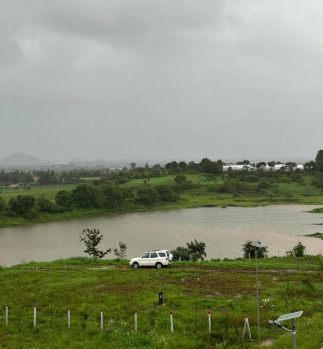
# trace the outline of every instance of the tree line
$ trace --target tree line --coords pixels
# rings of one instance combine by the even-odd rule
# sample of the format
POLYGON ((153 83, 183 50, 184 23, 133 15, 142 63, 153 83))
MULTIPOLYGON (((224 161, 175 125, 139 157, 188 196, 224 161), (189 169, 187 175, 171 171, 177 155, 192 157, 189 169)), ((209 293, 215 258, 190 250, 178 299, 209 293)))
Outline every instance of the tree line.
POLYGON ((36 199, 34 196, 21 194, 10 198, 7 202, 4 198, 0 197, 0 213, 10 216, 23 216, 26 218, 32 218, 37 212, 48 213, 53 213, 64 212, 79 208, 88 209, 102 209, 116 211, 129 208, 130 209, 140 206, 149 207, 159 202, 174 202, 178 200, 179 196, 179 192, 188 187, 190 183, 183 174, 175 177, 174 184, 170 186, 162 185, 152 186, 145 186, 142 188, 123 188, 113 183, 102 183, 101 179, 92 184, 83 183, 78 185, 71 191, 61 190, 56 194, 54 202, 48 199, 43 195, 36 199))
MULTIPOLYGON (((131 163, 129 168, 127 167, 112 170, 107 168, 93 169, 77 169, 70 171, 64 171, 56 172, 53 170, 43 170, 23 171, 19 170, 11 171, 0 170, 0 186, 7 186, 13 184, 20 183, 24 186, 34 182, 38 185, 49 185, 67 183, 82 183, 82 177, 96 177, 113 181, 117 184, 121 184, 133 179, 146 179, 164 176, 168 174, 195 173, 199 172, 214 175, 222 174, 225 163, 221 160, 213 161, 205 157, 199 162, 172 161, 163 166, 156 164, 151 168, 147 162, 144 166, 138 166, 134 163, 131 163)), ((323 174, 323 150, 319 150, 316 155, 315 160, 304 163, 304 171, 308 173, 316 173, 323 174)), ((268 165, 272 170, 276 164, 281 164, 281 161, 275 161, 252 163, 248 160, 244 160, 236 163, 245 166, 245 171, 249 171, 249 167, 257 171, 252 172, 262 171, 268 165)), ((297 171, 295 162, 287 162, 278 172, 284 173, 285 171, 292 172, 297 171)))

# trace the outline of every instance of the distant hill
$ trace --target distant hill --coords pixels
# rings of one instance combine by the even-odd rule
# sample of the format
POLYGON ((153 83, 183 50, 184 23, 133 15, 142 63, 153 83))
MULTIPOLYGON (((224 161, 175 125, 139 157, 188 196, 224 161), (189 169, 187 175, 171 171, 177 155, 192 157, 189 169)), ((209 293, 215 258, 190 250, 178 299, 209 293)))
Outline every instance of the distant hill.
POLYGON ((20 153, 14 153, 1 160, 0 161, 0 165, 3 166, 10 167, 33 166, 42 165, 48 162, 29 155, 20 153))

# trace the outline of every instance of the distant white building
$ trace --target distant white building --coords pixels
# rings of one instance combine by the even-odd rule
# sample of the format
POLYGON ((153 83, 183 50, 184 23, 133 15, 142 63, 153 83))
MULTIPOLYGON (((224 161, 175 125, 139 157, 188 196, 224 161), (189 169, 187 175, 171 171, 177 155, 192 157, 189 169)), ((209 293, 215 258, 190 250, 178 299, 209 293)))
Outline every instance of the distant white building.
MULTIPOLYGON (((245 165, 229 164, 223 166, 223 171, 228 171, 229 169, 237 171, 241 171, 246 169, 249 170, 254 170, 258 169, 254 166, 250 165, 245 165)), ((273 169, 271 170, 276 171, 280 169, 285 166, 287 165, 283 164, 275 164, 275 166, 274 167, 270 167, 266 164, 267 165, 260 168, 266 171, 273 169)), ((304 165, 302 164, 297 164, 295 169, 304 170, 304 165)))

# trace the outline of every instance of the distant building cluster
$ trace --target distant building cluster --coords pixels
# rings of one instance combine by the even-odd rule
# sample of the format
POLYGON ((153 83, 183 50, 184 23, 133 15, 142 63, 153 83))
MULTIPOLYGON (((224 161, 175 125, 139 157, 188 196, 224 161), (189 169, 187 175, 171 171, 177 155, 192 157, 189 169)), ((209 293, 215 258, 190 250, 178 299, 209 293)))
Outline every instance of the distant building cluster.
MULTIPOLYGON (((223 171, 234 170, 238 171, 247 170, 251 170, 262 169, 266 171, 270 171, 271 170, 276 171, 282 169, 290 169, 290 166, 285 164, 276 164, 273 166, 268 166, 268 164, 261 166, 257 167, 256 165, 252 164, 245 165, 241 164, 225 164, 227 165, 223 165, 223 171)), ((295 170, 297 169, 302 170, 304 170, 304 165, 302 164, 296 164, 291 168, 295 170)))

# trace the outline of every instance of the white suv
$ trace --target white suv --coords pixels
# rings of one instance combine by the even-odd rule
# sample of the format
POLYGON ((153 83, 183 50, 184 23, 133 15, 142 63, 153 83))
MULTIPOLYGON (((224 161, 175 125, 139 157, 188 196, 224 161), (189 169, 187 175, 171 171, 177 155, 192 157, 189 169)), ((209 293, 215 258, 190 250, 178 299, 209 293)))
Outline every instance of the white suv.
POLYGON ((140 257, 135 258, 131 259, 129 264, 134 268, 145 267, 155 267, 160 270, 163 266, 167 266, 171 264, 172 262, 173 256, 170 252, 169 250, 153 250, 146 252, 140 257))

